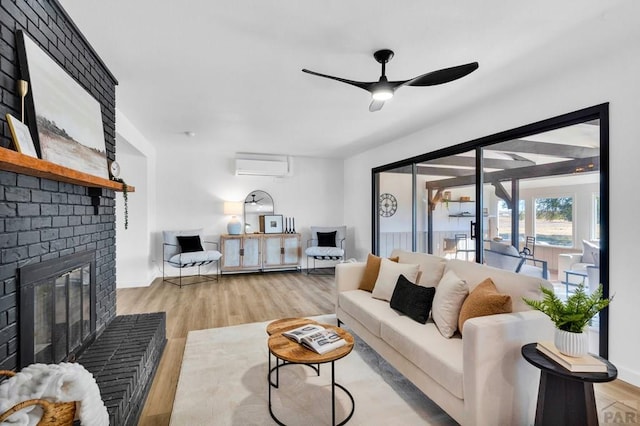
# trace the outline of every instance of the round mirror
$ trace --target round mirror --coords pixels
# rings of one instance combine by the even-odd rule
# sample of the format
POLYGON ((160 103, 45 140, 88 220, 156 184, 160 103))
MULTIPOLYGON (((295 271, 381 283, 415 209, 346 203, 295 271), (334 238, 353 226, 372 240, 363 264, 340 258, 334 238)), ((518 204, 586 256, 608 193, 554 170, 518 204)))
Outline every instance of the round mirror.
POLYGON ((264 229, 260 229, 260 216, 265 215, 270 215, 274 213, 274 205, 272 197, 266 192, 261 190, 257 190, 249 193, 244 202, 244 219, 245 233, 250 234, 255 233, 264 232, 264 229))

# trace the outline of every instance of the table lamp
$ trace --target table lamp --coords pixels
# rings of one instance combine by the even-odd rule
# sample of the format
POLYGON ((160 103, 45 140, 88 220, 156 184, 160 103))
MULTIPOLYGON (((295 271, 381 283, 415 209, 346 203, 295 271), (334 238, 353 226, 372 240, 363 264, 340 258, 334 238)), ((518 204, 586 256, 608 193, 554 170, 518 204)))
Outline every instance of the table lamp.
POLYGON ((242 225, 240 219, 236 216, 242 214, 243 210, 243 202, 232 202, 224 201, 224 215, 232 215, 232 219, 228 222, 227 227, 228 234, 233 235, 241 235, 242 225))

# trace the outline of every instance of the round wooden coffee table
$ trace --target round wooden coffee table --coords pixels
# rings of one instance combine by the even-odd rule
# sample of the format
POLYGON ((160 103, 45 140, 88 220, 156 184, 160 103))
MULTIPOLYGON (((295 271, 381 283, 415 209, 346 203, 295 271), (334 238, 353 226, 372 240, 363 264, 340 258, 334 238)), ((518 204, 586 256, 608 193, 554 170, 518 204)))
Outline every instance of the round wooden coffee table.
POLYGON ((279 388, 279 369, 284 366, 294 364, 300 364, 310 366, 319 376, 320 372, 320 364, 331 363, 332 416, 333 425, 336 425, 335 412, 335 405, 336 401, 335 392, 336 387, 342 389, 351 401, 352 407, 349 415, 336 426, 347 424, 354 412, 355 404, 353 397, 346 388, 335 381, 335 367, 334 362, 346 356, 352 351, 354 344, 354 338, 349 332, 336 326, 325 324, 321 324, 324 328, 333 330, 346 341, 346 345, 323 354, 318 354, 280 334, 284 331, 315 322, 307 319, 294 319, 288 318, 280 323, 274 322, 272 328, 267 327, 267 332, 273 332, 268 339, 269 357, 268 383, 269 393, 269 409, 271 417, 280 425, 284 425, 273 412, 271 400, 272 388, 279 388), (276 358, 276 365, 272 369, 271 354, 276 358), (276 375, 275 382, 271 379, 274 371, 276 375), (286 328, 277 328, 286 324, 286 328))

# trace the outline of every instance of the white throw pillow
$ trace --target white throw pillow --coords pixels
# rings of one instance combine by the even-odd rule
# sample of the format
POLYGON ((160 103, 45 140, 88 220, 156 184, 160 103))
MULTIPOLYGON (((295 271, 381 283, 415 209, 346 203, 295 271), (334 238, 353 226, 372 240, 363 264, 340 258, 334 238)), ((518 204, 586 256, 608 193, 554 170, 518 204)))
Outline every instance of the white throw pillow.
POLYGON ((437 286, 432 307, 432 317, 441 334, 447 338, 452 337, 457 330, 460 311, 463 303, 468 294, 468 286, 465 280, 460 279, 453 271, 449 270, 444 275, 437 286))
POLYGON ((400 275, 404 275, 407 279, 415 284, 418 272, 419 265, 415 264, 407 264, 397 263, 382 257, 379 273, 372 292, 372 297, 386 301, 390 301, 398 279, 400 275))

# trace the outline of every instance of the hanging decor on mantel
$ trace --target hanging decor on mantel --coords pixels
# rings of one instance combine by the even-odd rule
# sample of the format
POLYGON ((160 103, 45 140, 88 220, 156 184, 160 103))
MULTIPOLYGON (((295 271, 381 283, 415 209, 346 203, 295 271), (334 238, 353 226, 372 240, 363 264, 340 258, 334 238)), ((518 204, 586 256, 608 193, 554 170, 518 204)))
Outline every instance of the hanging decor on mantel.
POLYGON ((41 159, 95 176, 108 179, 108 173, 105 142, 100 104, 32 40, 21 31, 16 31, 21 78, 29 83, 30 88, 26 98, 26 120, 34 139, 39 147, 41 159))

